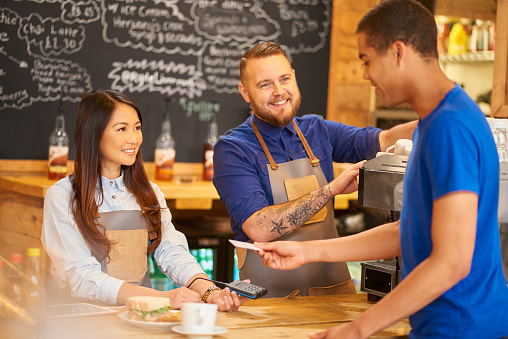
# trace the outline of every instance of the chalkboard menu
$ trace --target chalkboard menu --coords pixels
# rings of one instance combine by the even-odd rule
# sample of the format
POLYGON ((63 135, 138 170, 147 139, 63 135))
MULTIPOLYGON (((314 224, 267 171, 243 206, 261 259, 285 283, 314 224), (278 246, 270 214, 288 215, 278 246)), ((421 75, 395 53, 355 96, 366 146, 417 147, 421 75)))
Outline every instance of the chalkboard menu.
POLYGON ((239 75, 238 62, 242 54, 259 41, 275 41, 283 47, 292 61, 302 95, 302 104, 298 114, 316 113, 326 116, 331 1, 319 0, 8 0, 1 0, 0 6, 0 159, 47 159, 48 138, 54 127, 56 114, 61 100, 71 144, 70 158, 73 159, 73 133, 79 101, 85 93, 98 88, 108 88, 125 92, 140 108, 143 115, 143 153, 146 161, 152 161, 155 140, 159 133, 166 99, 173 98, 170 106, 172 129, 176 142, 176 162, 201 162, 202 146, 210 119, 216 113, 220 134, 240 124, 248 117, 250 108, 238 92, 239 75))

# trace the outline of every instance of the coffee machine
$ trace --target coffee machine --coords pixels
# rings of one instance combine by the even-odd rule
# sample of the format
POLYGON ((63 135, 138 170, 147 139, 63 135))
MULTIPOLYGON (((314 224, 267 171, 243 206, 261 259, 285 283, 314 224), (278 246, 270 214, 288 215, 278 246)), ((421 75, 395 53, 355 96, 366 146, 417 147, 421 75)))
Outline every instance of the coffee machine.
POLYGON ((499 171, 500 179, 499 193, 498 218, 500 231, 501 249, 504 275, 508 283, 508 119, 503 119, 487 118, 495 140, 500 162, 500 173, 499 171))
MULTIPOLYGON (((390 154, 386 153, 380 155, 375 158, 365 162, 359 172, 359 180, 358 201, 360 206, 378 208, 388 210, 388 223, 399 219, 402 203, 402 197, 405 171, 407 166, 408 156, 390 154)), ((385 261, 365 262, 361 263, 362 268, 361 277, 361 291, 367 293, 369 300, 377 301, 391 291, 400 282, 400 258, 395 258, 395 260, 385 261)))

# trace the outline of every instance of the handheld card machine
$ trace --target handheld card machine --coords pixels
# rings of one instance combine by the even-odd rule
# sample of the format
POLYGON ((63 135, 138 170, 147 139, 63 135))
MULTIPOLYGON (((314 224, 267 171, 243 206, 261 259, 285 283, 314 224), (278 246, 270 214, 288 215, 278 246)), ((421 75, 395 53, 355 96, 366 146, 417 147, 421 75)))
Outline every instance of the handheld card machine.
POLYGON ((239 294, 247 297, 252 299, 256 299, 261 297, 267 294, 267 289, 263 287, 259 286, 253 284, 238 280, 236 280, 230 283, 225 283, 217 281, 212 280, 216 285, 223 288, 228 287, 233 291, 239 294))

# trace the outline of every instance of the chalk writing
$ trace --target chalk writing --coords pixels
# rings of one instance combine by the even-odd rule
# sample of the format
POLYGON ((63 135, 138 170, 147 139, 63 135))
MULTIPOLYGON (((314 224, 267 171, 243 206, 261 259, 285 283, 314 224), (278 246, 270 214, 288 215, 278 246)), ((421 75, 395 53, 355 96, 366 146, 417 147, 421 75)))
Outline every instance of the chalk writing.
POLYGON ((248 48, 248 46, 243 47, 234 41, 226 44, 221 42, 214 44, 209 44, 200 57, 198 64, 202 70, 209 88, 219 93, 237 93, 240 80, 239 75, 238 64, 239 60, 243 54, 248 48))
POLYGON ((102 0, 102 11, 103 37, 105 41, 111 42, 120 47, 131 47, 158 53, 167 53, 198 54, 204 43, 203 37, 196 34, 188 20, 181 20, 185 18, 174 1, 161 1, 153 2, 114 0, 102 0))
POLYGON ((170 62, 167 63, 162 60, 156 61, 149 61, 145 59, 140 61, 130 59, 126 62, 113 62, 114 69, 108 74, 108 78, 113 80, 112 88, 120 91, 139 92, 159 92, 165 95, 172 95, 176 93, 189 96, 191 98, 202 95, 202 91, 206 89, 206 85, 201 72, 197 70, 196 65, 170 62))
MULTIPOLYGON (((90 80, 90 75, 77 64, 66 60, 54 59, 43 57, 38 57, 28 63, 29 67, 24 74, 25 79, 30 79, 31 83, 27 88, 11 88, 8 93, 4 88, 2 95, 0 95, 0 109, 7 108, 21 109, 32 104, 33 102, 44 101, 57 101, 61 96, 63 100, 74 102, 78 102, 85 93, 89 92, 92 88, 90 80)), ((20 72, 10 72, 6 71, 8 78, 19 76, 20 72)))
POLYGON ((23 18, 20 23, 18 34, 19 38, 25 40, 28 46, 28 50, 30 54, 37 54, 32 50, 36 45, 44 56, 59 55, 63 52, 69 54, 79 51, 85 38, 85 27, 81 25, 75 26, 67 25, 57 18, 50 18, 44 19, 37 13, 33 13, 27 18, 23 18))
POLYGON ((211 40, 218 39, 221 41, 229 41, 234 40, 242 42, 246 42, 258 40, 272 40, 276 38, 280 35, 280 27, 279 23, 268 16, 266 12, 262 9, 259 0, 253 1, 253 6, 239 2, 227 1, 221 0, 205 5, 199 6, 200 2, 196 2, 191 11, 191 15, 196 21, 195 27, 197 32, 202 35, 211 40))
POLYGON ((199 121, 211 121, 213 117, 214 113, 218 113, 220 110, 220 105, 218 102, 200 101, 195 101, 189 100, 185 97, 181 97, 178 102, 178 103, 182 108, 185 113, 185 117, 190 118, 194 113, 198 113, 199 121))
POLYGON ((70 0, 71 1, 64 2, 61 7, 62 13, 61 18, 64 23, 71 24, 76 22, 83 24, 91 23, 100 19, 100 10, 98 4, 94 0, 82 1, 77 2, 70 0))
POLYGON ((274 18, 281 25, 281 34, 277 39, 280 44, 286 46, 287 50, 290 54, 306 53, 313 53, 323 48, 329 33, 331 5, 329 0, 264 0, 263 6, 267 12, 271 13, 274 18))

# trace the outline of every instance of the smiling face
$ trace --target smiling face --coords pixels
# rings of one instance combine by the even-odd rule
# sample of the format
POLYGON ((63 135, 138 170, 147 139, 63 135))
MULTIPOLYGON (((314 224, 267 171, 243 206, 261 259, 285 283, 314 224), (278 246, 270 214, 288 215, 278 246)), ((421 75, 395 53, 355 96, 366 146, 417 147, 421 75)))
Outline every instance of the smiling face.
POLYGON ((283 127, 292 121, 300 105, 301 99, 294 71, 289 62, 283 55, 273 55, 267 57, 250 59, 247 63, 244 73, 244 79, 239 86, 240 91, 245 101, 251 104, 254 114, 264 121, 276 126, 283 127))
POLYGON ((400 51, 397 50, 400 46, 400 42, 393 43, 384 54, 379 54, 375 48, 367 45, 367 35, 364 33, 358 33, 357 38, 359 56, 364 64, 363 78, 370 81, 375 88, 375 92, 382 100, 385 107, 393 107, 404 102, 404 93, 402 84, 403 80, 402 75, 399 71, 399 59, 400 51))
POLYGON ((99 147, 101 155, 102 174, 109 179, 114 179, 120 176, 122 165, 129 166, 134 164, 140 146, 143 140, 141 129, 141 123, 136 110, 132 107, 126 104, 118 103, 114 110, 101 138, 99 147))

